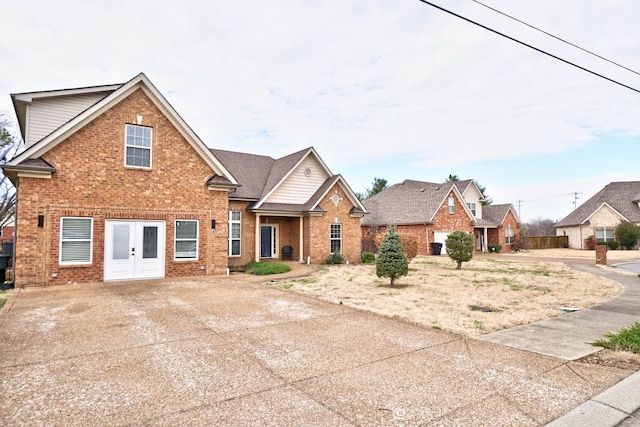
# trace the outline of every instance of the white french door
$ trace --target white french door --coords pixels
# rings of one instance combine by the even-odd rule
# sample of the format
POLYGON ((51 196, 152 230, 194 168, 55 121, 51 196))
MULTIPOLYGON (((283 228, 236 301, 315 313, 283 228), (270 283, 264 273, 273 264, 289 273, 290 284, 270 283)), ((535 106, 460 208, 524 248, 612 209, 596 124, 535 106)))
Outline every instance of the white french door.
POLYGON ((104 280, 114 280, 159 278, 164 277, 165 229, 165 221, 132 221, 106 220, 105 225, 105 249, 104 280))

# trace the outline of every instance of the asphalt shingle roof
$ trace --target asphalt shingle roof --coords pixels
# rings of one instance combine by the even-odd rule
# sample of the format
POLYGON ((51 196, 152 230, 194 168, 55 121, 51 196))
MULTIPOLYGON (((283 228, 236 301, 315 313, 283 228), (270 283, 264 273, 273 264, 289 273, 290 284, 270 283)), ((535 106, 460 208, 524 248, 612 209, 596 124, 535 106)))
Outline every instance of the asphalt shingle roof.
POLYGON ((627 181, 625 182, 612 182, 607 185, 601 190, 556 224, 556 227, 560 227, 573 226, 582 224, 599 208, 606 203, 622 215, 629 221, 635 223, 640 223, 640 207, 637 205, 640 200, 640 181, 627 181))
POLYGON ((453 183, 444 183, 440 184, 409 180, 405 180, 401 183, 393 185, 368 199, 363 201, 364 206, 370 214, 362 219, 362 225, 371 226, 378 226, 392 224, 420 224, 432 222, 434 216, 454 185, 453 183))

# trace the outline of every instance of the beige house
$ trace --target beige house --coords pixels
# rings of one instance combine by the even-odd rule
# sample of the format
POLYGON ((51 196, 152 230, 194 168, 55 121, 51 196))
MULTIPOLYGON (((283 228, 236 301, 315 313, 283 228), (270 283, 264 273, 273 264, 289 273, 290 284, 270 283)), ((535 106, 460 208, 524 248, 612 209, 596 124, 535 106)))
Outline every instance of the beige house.
POLYGON ((360 218, 367 212, 342 177, 332 173, 314 149, 310 147, 279 159, 263 156, 210 149, 205 145, 143 73, 123 84, 13 94, 12 98, 26 149, 2 168, 17 188, 14 268, 15 286, 47 285, 81 282, 225 274, 228 268, 253 260, 290 259, 301 262, 322 263, 332 252, 341 251, 352 264, 360 261, 360 218))
POLYGON ((568 236, 569 247, 576 249, 588 249, 584 241, 592 236, 598 242, 606 242, 616 240, 615 229, 622 222, 629 222, 640 226, 640 181, 629 181, 625 182, 611 182, 583 204, 556 224, 556 236, 568 236))

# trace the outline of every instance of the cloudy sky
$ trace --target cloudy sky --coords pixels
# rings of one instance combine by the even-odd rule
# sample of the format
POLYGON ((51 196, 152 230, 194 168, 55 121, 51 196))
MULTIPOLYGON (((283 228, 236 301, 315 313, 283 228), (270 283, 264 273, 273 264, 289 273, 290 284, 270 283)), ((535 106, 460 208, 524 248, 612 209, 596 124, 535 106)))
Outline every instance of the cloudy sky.
MULTIPOLYGON (((451 174, 479 182, 496 203, 513 203, 524 222, 541 218, 560 219, 573 211, 575 196, 579 205, 611 181, 640 180, 640 94, 553 59, 415 0, 350 0, 134 1, 66 1, 0 0, 4 33, 0 45, 0 109, 14 118, 9 93, 122 83, 143 71, 208 146, 278 157, 313 145, 334 173, 342 173, 355 192, 363 192, 377 176, 392 184, 407 179, 442 182, 451 174)), ((640 2, 580 0, 487 0, 483 3, 636 71, 627 71, 507 18, 472 0, 435 0, 438 5, 636 89, 640 89, 640 2)))

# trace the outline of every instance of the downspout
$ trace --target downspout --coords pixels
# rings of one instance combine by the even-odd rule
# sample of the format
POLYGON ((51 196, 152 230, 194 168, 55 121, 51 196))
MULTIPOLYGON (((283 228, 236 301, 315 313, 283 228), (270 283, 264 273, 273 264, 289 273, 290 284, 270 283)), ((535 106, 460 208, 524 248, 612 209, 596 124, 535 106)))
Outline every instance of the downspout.
POLYGON ((255 242, 254 247, 254 260, 257 262, 261 261, 260 260, 260 252, 259 254, 260 248, 260 235, 261 237, 260 228, 260 213, 256 214, 256 221, 254 237, 255 242))

